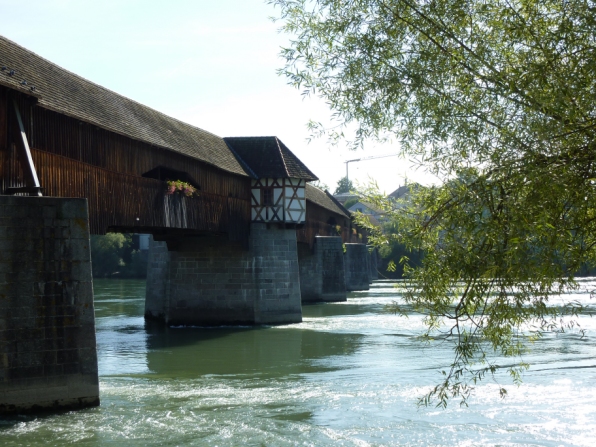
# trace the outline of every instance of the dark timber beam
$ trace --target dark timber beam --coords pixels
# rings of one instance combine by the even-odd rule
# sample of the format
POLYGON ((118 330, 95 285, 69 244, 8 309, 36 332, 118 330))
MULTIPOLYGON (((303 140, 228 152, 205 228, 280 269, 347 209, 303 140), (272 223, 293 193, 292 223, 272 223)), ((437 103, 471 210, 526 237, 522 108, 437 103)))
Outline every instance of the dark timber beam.
POLYGON ((7 188, 7 193, 12 194, 24 192, 28 192, 30 196, 42 196, 42 190, 33 161, 23 123, 16 100, 13 99, 14 110, 20 134, 20 138, 18 138, 20 149, 18 152, 19 158, 24 174, 27 186, 18 188, 7 188))

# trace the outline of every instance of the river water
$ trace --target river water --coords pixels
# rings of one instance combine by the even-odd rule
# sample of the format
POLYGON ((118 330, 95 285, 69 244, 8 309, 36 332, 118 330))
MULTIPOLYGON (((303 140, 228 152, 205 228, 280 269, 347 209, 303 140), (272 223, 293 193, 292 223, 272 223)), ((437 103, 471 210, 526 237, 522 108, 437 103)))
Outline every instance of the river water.
POLYGON ((304 323, 277 327, 147 328, 143 320, 145 282, 133 280, 98 280, 94 283, 101 398, 101 407, 55 415, 18 417, 0 421, 0 446, 66 445, 99 446, 536 446, 596 446, 596 318, 596 302, 588 292, 596 288, 596 279, 581 281, 583 291, 572 296, 589 307, 577 320, 587 333, 582 339, 576 332, 548 336, 538 342, 524 359, 532 364, 520 387, 513 386, 504 374, 498 377, 499 383, 507 385, 508 397, 499 398, 499 384, 489 378, 478 386, 466 409, 452 402, 447 409, 417 408, 416 400, 441 379, 437 370, 449 364, 452 353, 449 346, 443 343, 425 344, 418 337, 423 328, 419 316, 404 317, 382 312, 384 305, 400 298, 400 288, 390 281, 375 282, 369 291, 350 294, 348 302, 303 306, 304 323))

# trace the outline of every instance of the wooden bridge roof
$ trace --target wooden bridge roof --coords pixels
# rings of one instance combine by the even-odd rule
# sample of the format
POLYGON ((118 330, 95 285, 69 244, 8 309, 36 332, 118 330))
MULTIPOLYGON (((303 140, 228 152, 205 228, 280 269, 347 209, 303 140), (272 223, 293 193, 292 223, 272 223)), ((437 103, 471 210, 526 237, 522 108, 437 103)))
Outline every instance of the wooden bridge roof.
POLYGON ((233 151, 244 163, 254 178, 295 178, 304 179, 307 181, 319 180, 276 136, 261 136, 259 137, 228 137, 223 139, 233 151))
POLYGON ((128 137, 195 158, 229 172, 246 176, 247 172, 229 149, 223 139, 213 134, 168 116, 87 80, 47 60, 0 35, 0 84, 27 94, 36 97, 40 106, 128 137))
POLYGON ((307 200, 335 213, 346 217, 349 219, 351 214, 330 194, 326 191, 324 191, 314 186, 307 184, 305 191, 305 195, 307 200))

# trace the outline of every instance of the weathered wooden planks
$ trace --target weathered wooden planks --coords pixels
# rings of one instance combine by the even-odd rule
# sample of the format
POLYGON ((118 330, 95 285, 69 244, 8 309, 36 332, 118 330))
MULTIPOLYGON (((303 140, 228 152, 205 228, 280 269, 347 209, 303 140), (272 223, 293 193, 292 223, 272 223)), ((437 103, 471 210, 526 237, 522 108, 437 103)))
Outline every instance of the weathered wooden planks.
POLYGON ((140 142, 34 105, 30 98, 0 87, 0 193, 6 193, 7 188, 27 186, 21 163, 16 156, 17 132, 12 129, 16 124, 8 111, 13 98, 20 109, 24 132, 30 141, 32 158, 45 195, 59 197, 83 197, 88 199, 91 233, 102 234, 114 228, 132 231, 172 228, 227 233, 233 241, 247 239, 250 215, 249 178, 233 174, 188 156, 140 142), (166 182, 141 176, 158 166, 163 166, 176 171, 186 172, 200 189, 197 197, 190 198, 166 195, 166 182))

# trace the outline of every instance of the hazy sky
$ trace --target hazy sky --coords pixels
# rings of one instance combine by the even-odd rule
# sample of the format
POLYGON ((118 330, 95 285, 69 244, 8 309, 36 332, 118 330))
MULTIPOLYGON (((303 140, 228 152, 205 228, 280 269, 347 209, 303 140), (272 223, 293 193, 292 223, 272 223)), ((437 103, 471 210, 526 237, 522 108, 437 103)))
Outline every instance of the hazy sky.
MULTIPOLYGON (((370 144, 364 151, 351 152, 342 147, 331 147, 323 138, 307 142, 309 135, 306 125, 309 119, 325 122, 331 113, 323 102, 316 98, 303 99, 300 93, 275 72, 284 64, 279 55, 280 47, 287 44, 288 37, 277 32, 280 25, 269 20, 279 12, 263 0, 100 0, 30 0, 26 2, 0 0, 0 34, 75 73, 125 96, 222 137, 276 135, 333 191, 339 179, 345 175, 345 160, 396 153, 398 146, 370 144)), ((404 182, 404 176, 419 181, 425 177, 409 169, 411 164, 397 156, 349 164, 350 179, 365 183, 372 176, 383 190, 391 192, 404 182)))

